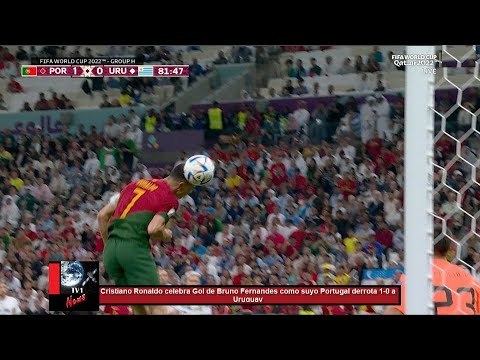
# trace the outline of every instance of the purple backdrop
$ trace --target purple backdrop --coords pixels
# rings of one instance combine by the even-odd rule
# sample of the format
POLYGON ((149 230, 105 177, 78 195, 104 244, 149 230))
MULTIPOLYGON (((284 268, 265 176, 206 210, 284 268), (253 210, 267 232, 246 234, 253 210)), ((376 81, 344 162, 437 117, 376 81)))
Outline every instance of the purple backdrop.
MULTIPOLYGON (((286 107, 290 109, 296 109, 298 101, 302 100, 307 103, 307 109, 311 111, 316 108, 317 105, 321 103, 327 105, 333 101, 334 97, 302 97, 300 98, 297 97, 293 98, 286 98, 270 100, 269 104, 273 106, 277 111, 285 109, 286 107)), ((456 99, 458 91, 457 89, 442 89, 436 91, 435 96, 436 101, 449 99, 451 101, 456 102, 456 99)), ((222 110, 226 112, 238 111, 241 104, 245 104, 249 106, 255 106, 255 101, 239 101, 233 102, 220 103, 219 105, 222 110)), ((211 106, 211 104, 193 104, 191 108, 193 112, 200 112, 207 111, 211 106)), ((383 94, 390 102, 395 102, 403 96, 403 94, 399 92, 398 94, 383 94)), ((364 95, 356 97, 358 103, 365 103, 365 98, 370 95, 364 95)), ((342 96, 349 96, 348 94, 342 96)))

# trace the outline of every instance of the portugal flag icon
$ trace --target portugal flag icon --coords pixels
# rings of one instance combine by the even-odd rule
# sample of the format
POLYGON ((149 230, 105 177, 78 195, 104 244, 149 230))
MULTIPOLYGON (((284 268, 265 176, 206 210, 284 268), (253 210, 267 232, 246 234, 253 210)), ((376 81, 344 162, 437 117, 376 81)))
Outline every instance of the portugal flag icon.
POLYGON ((22 69, 22 76, 37 76, 37 67, 33 66, 23 66, 22 69))

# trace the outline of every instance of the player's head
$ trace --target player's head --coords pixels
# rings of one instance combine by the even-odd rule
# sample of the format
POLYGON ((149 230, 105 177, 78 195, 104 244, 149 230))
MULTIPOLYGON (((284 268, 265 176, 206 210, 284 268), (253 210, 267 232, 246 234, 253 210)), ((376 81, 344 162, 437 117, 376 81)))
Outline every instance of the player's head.
POLYGON ((184 176, 184 167, 185 163, 183 161, 174 167, 167 179, 168 179, 169 184, 172 191, 176 196, 178 198, 182 198, 189 194, 193 191, 194 187, 184 176))
POLYGON ((452 236, 451 232, 447 229, 447 234, 443 234, 441 226, 435 226, 434 231, 434 253, 436 256, 445 257, 447 254, 449 250, 451 245, 451 241, 449 237, 453 237, 452 236))

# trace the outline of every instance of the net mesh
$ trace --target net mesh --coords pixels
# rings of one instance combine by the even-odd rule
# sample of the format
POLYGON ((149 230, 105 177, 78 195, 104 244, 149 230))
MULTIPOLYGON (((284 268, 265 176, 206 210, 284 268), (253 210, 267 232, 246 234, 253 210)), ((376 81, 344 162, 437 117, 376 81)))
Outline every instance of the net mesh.
MULTIPOLYGON (((452 241, 447 256, 448 261, 465 269, 478 279, 480 264, 480 163, 479 155, 480 137, 478 118, 480 111, 480 94, 479 62, 475 45, 470 46, 441 46, 443 61, 437 70, 435 92, 434 163, 434 223, 443 231, 433 240, 436 244, 446 238, 452 241)), ((472 314, 475 310, 474 298, 472 290, 446 287, 438 288, 438 282, 434 292, 434 300, 437 313, 439 308, 450 302, 456 313, 472 314)), ((433 274, 435 286, 435 273, 440 276, 442 285, 448 283, 449 269, 434 264, 433 274)), ((475 282, 471 288, 477 288, 475 282)))

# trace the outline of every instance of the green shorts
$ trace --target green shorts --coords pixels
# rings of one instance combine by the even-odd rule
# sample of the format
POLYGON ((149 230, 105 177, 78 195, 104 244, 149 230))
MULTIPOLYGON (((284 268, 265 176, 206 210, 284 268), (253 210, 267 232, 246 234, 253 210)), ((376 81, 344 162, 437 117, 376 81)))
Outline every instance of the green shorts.
POLYGON ((154 259, 151 250, 150 245, 148 241, 142 241, 127 239, 110 238, 105 246, 103 255, 105 269, 109 276, 114 280, 116 285, 120 286, 131 285, 160 285, 159 277, 154 259))

